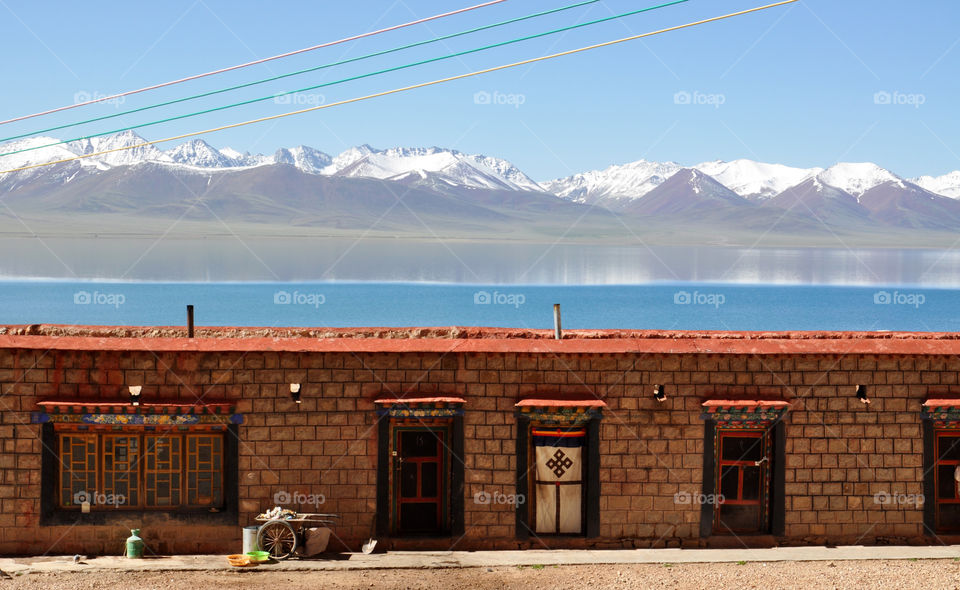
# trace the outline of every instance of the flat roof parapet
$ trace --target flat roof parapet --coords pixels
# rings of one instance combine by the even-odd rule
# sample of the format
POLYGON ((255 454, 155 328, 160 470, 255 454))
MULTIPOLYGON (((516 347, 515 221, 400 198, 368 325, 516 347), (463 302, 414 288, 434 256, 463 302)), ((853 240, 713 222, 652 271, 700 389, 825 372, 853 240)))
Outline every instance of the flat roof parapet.
POLYGON ((387 353, 420 352, 612 354, 632 353, 693 354, 897 354, 960 355, 960 333, 950 332, 764 331, 602 330, 566 330, 564 340, 555 340, 552 329, 537 330, 481 327, 323 328, 197 327, 195 338, 187 338, 184 327, 78 326, 34 324, 0 326, 0 349, 118 350, 126 351, 177 352, 201 351, 216 352, 320 352, 387 353))

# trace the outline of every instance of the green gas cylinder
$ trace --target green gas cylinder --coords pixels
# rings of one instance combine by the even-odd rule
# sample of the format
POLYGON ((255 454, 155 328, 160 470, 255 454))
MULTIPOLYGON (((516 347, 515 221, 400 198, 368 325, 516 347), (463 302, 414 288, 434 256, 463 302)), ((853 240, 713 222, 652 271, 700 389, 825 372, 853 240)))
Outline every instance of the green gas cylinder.
POLYGON ((126 558, 142 558, 144 550, 144 541, 139 537, 140 529, 131 529, 131 536, 126 539, 126 558))

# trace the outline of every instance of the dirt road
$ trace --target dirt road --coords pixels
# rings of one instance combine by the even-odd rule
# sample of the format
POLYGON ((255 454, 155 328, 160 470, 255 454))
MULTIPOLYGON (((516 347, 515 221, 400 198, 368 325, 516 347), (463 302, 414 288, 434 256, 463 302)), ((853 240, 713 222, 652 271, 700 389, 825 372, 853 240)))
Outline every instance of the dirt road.
POLYGON ((690 589, 796 589, 809 590, 823 588, 849 589, 862 588, 960 588, 960 560, 921 560, 917 561, 867 561, 679 564, 502 567, 490 568, 428 569, 293 572, 270 571, 268 566, 242 571, 31 573, 15 576, 4 574, 0 580, 0 590, 7 588, 46 590, 87 590, 117 588, 128 590, 194 590, 199 588, 240 589, 345 589, 349 588, 459 590, 514 588, 593 590, 621 588, 690 589))

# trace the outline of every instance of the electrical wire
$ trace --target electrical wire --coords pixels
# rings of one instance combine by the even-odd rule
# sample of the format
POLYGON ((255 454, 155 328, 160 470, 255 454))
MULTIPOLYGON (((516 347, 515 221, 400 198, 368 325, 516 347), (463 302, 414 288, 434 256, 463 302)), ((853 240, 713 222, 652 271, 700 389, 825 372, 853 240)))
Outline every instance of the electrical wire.
POLYGON ((490 6, 505 2, 508 0, 490 0, 490 1, 460 9, 361 34, 292 51, 270 57, 260 59, 237 65, 219 69, 137 89, 97 98, 36 113, 0 121, 1 125, 33 118, 80 107, 149 91, 248 67, 352 41, 432 21, 490 6))
POLYGON ((332 86, 436 62, 542 37, 602 23, 686 2, 689 0, 674 0, 667 3, 645 8, 548 31, 459 52, 353 76, 291 91, 283 92, 193 112, 106 131, 40 145, 31 146, 8 152, 0 153, 0 157, 12 155, 119 133, 193 117, 274 99, 280 97, 332 86))
POLYGON ((0 175, 59 164, 182 139, 244 126, 363 101, 499 71, 554 59, 670 32, 693 27, 798 2, 800 0, 783 0, 783 1, 710 18, 579 48, 466 73, 353 98, 307 108, 179 135, 91 153, 49 162, 28 165, 0 171, 0 175))
POLYGON ((531 19, 561 12, 604 1, 602 0, 586 0, 577 3, 466 30, 352 58, 342 60, 246 83, 142 107, 110 114, 77 122, 68 123, 35 131, 3 138, 0 138, 0 144, 14 140, 114 118, 224 93, 333 67, 356 62, 442 41, 531 19))

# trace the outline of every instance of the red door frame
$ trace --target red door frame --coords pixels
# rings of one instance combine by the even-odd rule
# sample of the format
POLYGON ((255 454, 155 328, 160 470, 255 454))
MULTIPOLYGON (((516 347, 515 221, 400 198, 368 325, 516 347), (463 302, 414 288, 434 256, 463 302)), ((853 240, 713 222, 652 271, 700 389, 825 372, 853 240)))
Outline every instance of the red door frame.
POLYGON ((939 496, 939 487, 940 467, 946 465, 952 465, 956 470, 956 466, 960 464, 960 460, 941 459, 941 439, 950 438, 960 438, 960 431, 954 430, 936 430, 935 435, 934 478, 934 500, 936 508, 936 524, 937 530, 944 530, 955 531, 958 527, 955 525, 951 527, 944 527, 941 520, 940 513, 940 508, 941 504, 960 504, 960 493, 958 493, 958 486, 954 483, 954 498, 950 499, 941 499, 939 496))
POLYGON ((716 498, 722 493, 721 478, 724 468, 734 466, 738 468, 738 477, 737 498, 723 498, 723 502, 717 504, 715 512, 717 529, 719 527, 723 505, 754 505, 759 507, 757 529, 731 532, 763 532, 766 528, 766 524, 769 512, 768 502, 770 497, 770 491, 769 465, 771 461, 771 451, 768 431, 764 430, 740 429, 736 430, 726 429, 717 429, 716 488, 716 498), (760 484, 759 497, 755 500, 743 500, 743 467, 748 466, 753 467, 757 466, 754 460, 723 460, 723 441, 730 438, 752 438, 759 439, 761 446, 760 484))
MULTIPOLYGON (((394 529, 399 534, 404 534, 404 524, 401 519, 401 505, 411 503, 435 503, 437 512, 437 534, 446 529, 445 523, 446 505, 446 460, 448 433, 448 428, 444 426, 433 426, 407 427, 399 426, 394 429, 394 441, 396 453, 394 457, 394 529), (428 457, 403 457, 402 436, 403 432, 422 432, 429 436, 437 437, 437 455, 428 457), (413 463, 417 465, 417 487, 416 496, 410 497, 403 497, 401 493, 401 485, 400 476, 402 463, 413 463), (437 469, 436 496, 423 496, 423 483, 422 466, 427 463, 436 463, 437 469)), ((431 531, 408 531, 408 533, 415 534, 429 533, 431 531)))

